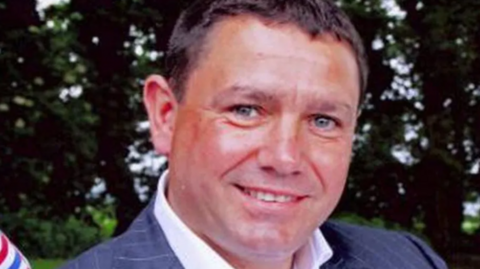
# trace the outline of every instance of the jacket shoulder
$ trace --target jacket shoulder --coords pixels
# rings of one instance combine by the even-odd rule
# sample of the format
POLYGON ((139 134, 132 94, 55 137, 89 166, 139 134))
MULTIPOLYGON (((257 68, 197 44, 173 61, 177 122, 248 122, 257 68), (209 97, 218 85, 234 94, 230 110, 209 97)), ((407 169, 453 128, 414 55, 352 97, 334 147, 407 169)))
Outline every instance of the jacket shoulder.
POLYGON ((422 268, 447 268, 445 262, 424 242, 415 236, 407 232, 389 231, 381 229, 350 224, 334 221, 327 221, 321 228, 322 232, 332 248, 337 260, 342 259, 347 259, 354 260, 367 268, 413 268, 417 269, 422 268))
POLYGON ((118 238, 104 242, 86 251, 76 258, 68 262, 60 268, 63 269, 79 269, 83 268, 102 269, 112 268, 114 249, 114 245, 118 238))
POLYGON ((178 260, 169 245, 160 226, 154 216, 153 212, 154 198, 149 204, 134 221, 126 232, 117 237, 96 246, 82 254, 78 257, 64 265, 61 269, 124 269, 139 268, 146 269, 175 268, 182 268, 178 260))

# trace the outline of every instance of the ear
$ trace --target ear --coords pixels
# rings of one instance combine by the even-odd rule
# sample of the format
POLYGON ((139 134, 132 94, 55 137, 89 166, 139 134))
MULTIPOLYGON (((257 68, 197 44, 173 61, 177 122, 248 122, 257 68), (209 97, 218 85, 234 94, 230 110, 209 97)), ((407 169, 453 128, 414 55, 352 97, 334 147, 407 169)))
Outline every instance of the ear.
POLYGON ((178 105, 178 103, 169 85, 164 77, 157 75, 151 75, 146 80, 144 88, 144 102, 148 115, 150 126, 151 139, 157 153, 164 155, 169 157, 170 153, 175 121, 178 105))

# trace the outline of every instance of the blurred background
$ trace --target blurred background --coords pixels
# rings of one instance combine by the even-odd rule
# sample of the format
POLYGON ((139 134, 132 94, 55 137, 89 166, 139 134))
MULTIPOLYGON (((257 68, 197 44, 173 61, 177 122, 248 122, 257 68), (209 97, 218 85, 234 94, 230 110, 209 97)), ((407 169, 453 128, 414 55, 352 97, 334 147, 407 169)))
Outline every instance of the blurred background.
MULTIPOLYGON (((94 244, 122 232, 154 193, 159 175, 165 169, 164 160, 154 154, 148 140, 148 123, 141 103, 142 83, 149 73, 162 73, 164 52, 170 32, 179 13, 190 1, 164 0, 0 0, 0 227, 34 263, 34 268, 53 268, 94 244)), ((351 222, 397 230, 406 230, 422 237, 455 268, 480 268, 480 0, 337 0, 339 4, 349 13, 362 37, 368 52, 371 70, 367 98, 358 127, 350 176, 345 194, 334 217, 351 222)))

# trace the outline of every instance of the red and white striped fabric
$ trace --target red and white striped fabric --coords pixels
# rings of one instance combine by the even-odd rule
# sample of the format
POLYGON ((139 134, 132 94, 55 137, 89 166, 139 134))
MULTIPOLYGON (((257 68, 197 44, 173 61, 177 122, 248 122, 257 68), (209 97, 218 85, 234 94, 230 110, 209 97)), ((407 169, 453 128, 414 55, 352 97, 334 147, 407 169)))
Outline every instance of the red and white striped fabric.
POLYGON ((27 260, 21 253, 9 240, 0 230, 0 269, 29 269, 31 268, 27 260))

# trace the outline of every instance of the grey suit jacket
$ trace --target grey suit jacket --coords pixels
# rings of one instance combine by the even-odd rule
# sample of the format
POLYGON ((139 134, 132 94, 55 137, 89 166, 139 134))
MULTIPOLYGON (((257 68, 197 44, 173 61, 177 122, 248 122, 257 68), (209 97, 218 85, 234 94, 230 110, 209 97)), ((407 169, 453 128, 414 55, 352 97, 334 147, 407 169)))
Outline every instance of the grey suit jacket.
MULTIPOLYGON (((320 268, 325 269, 410 269, 447 268, 446 264, 429 248, 425 244, 415 237, 406 233, 393 232, 341 223, 328 221, 320 228, 333 250, 334 256, 320 268)), ((144 209, 125 233, 113 239, 88 250, 77 258, 64 265, 61 269, 184 269, 167 242, 164 234, 153 213, 153 200, 148 207, 144 209)), ((198 268, 202 269, 214 269, 212 268, 198 268)))

